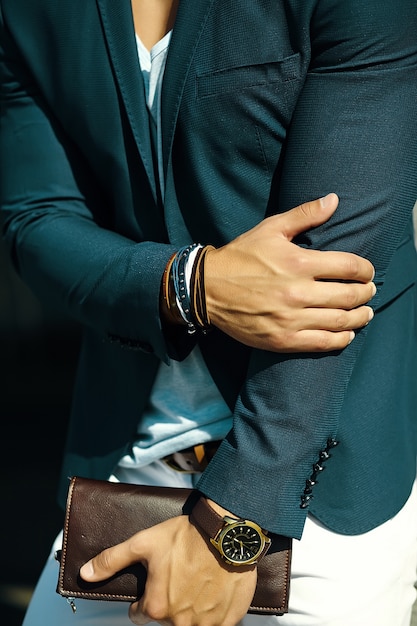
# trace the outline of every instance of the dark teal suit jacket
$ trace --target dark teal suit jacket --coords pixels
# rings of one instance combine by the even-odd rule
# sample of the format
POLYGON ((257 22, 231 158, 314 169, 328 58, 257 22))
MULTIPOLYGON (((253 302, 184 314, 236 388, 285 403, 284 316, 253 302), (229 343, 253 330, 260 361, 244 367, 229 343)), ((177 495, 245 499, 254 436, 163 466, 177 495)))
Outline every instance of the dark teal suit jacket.
POLYGON ((233 428, 199 483, 202 491, 236 513, 254 519, 269 530, 300 537, 307 510, 335 531, 351 534, 367 531, 396 513, 408 497, 416 471, 417 423, 417 369, 416 256, 412 238, 411 215, 417 192, 417 3, 409 0, 181 0, 168 58, 163 89, 162 120, 166 202, 162 208, 149 142, 148 123, 129 0, 1 0, 1 148, 1 200, 6 239, 18 271, 39 297, 55 301, 85 326, 63 472, 62 493, 66 491, 68 475, 78 474, 106 479, 120 456, 129 448, 160 362, 183 358, 193 346, 184 332, 168 343, 161 329, 158 308, 160 278, 168 258, 179 246, 195 241, 221 246, 269 215, 334 190, 340 197, 340 206, 331 221, 299 238, 300 246, 353 251, 368 257, 376 266, 375 320, 342 353, 283 355, 245 348, 216 330, 198 341, 213 377, 235 415, 233 428))

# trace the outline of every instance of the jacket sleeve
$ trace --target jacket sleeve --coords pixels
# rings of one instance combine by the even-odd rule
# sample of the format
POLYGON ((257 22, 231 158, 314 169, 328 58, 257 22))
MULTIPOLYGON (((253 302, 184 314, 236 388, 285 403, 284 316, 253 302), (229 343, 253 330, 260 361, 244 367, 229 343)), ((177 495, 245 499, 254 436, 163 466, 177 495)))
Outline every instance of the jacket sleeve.
MULTIPOLYGON (((278 210, 286 210, 304 201, 334 192, 340 196, 340 205, 330 221, 300 238, 299 243, 312 248, 351 251, 369 258, 375 266, 378 293, 372 304, 376 308, 386 300, 385 278, 411 219, 412 209, 417 196, 417 39, 417 5, 413 2, 366 2, 326 0, 317 3, 316 12, 308 28, 311 35, 311 63, 287 139, 278 210)), ((308 508, 302 508, 305 485, 315 464, 321 462, 337 439, 340 412, 351 374, 361 350, 366 348, 365 329, 358 333, 351 345, 340 353, 322 354, 276 355, 254 351, 245 385, 236 405, 233 429, 198 484, 202 491, 236 514, 255 520, 271 531, 300 538, 308 508)), ((404 266, 396 294, 417 280, 412 268, 404 266)))
POLYGON ((53 302, 83 324, 88 325, 106 338, 114 339, 131 347, 151 352, 166 361, 168 357, 159 317, 159 284, 166 262, 175 249, 170 245, 132 239, 105 227, 100 219, 104 205, 112 201, 97 194, 100 186, 94 179, 94 174, 80 151, 63 130, 50 108, 45 103, 38 87, 0 15, 1 44, 0 49, 1 110, 0 149, 1 168, 0 197, 4 236, 17 271, 42 301, 53 302))

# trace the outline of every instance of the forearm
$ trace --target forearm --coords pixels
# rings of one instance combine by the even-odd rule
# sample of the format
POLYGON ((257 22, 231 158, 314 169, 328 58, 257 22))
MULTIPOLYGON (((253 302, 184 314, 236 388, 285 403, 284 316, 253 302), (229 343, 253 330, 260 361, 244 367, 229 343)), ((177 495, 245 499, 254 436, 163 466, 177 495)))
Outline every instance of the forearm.
MULTIPOLYGON (((4 236, 18 272, 39 298, 62 309, 80 322, 96 329, 105 338, 110 335, 135 343, 147 343, 157 353, 165 357, 165 348, 159 321, 159 283, 167 259, 174 249, 168 245, 155 243, 139 243, 97 224, 94 215, 104 200, 100 192, 87 199, 79 185, 73 167, 67 157, 71 147, 63 147, 40 111, 32 109, 31 122, 22 132, 14 111, 5 114, 2 121, 0 146, 2 165, 1 203, 4 226, 4 236)), ((79 156, 78 165, 80 169, 87 167, 79 156)))

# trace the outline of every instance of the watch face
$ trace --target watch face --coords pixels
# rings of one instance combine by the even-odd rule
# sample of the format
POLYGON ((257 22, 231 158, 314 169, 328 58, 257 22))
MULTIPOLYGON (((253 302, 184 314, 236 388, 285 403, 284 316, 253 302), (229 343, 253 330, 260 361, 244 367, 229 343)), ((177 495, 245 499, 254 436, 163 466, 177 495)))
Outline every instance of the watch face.
POLYGON ((254 562, 263 550, 265 543, 263 538, 256 528, 252 527, 248 522, 244 523, 237 522, 226 527, 221 534, 219 541, 219 546, 222 553, 226 560, 234 564, 248 564, 254 562))

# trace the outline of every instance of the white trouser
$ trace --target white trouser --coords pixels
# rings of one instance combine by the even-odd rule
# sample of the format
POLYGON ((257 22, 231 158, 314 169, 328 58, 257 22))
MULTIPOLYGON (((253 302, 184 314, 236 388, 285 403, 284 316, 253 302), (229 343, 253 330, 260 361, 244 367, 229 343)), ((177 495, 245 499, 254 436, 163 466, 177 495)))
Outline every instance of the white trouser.
MULTIPOLYGON (((242 622, 242 626, 409 626, 412 606, 416 595, 414 586, 417 566, 417 485, 415 484, 408 502, 394 518, 372 531, 358 536, 346 536, 333 533, 309 516, 301 541, 294 541, 293 550, 289 615, 277 617, 248 615, 242 622)), ((68 603, 55 592, 58 576, 58 565, 54 558, 54 550, 60 547, 61 534, 57 539, 35 590, 22 626, 131 626, 127 603, 76 600, 77 612, 73 613, 68 603)), ((193 476, 176 472, 159 461, 137 471, 137 482, 142 484, 193 487, 193 476)), ((118 475, 118 480, 124 480, 123 475, 118 475)))

